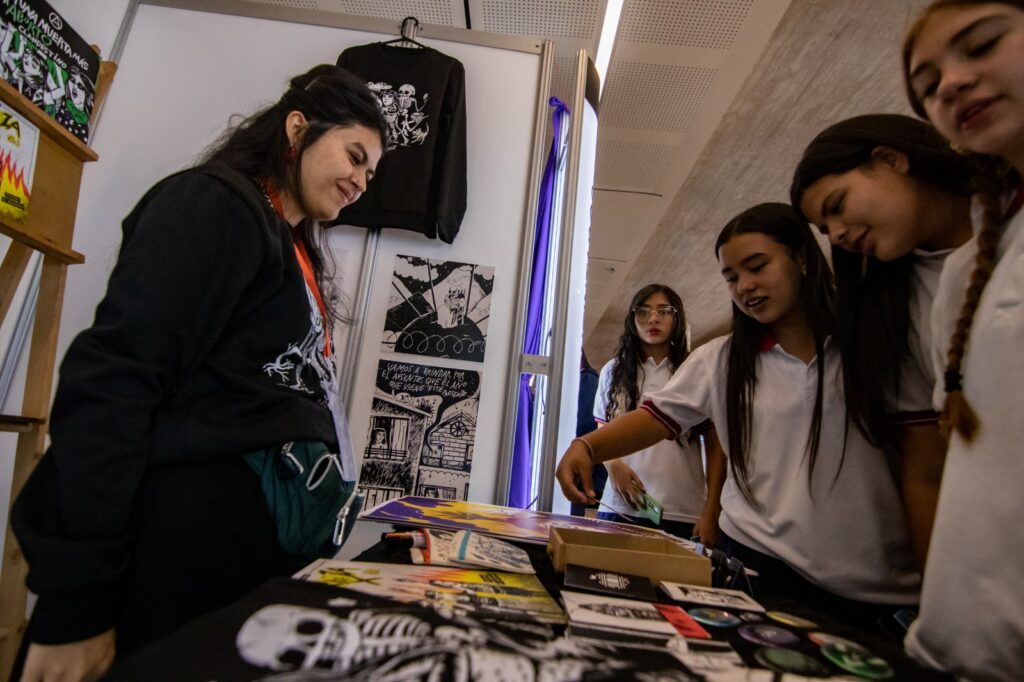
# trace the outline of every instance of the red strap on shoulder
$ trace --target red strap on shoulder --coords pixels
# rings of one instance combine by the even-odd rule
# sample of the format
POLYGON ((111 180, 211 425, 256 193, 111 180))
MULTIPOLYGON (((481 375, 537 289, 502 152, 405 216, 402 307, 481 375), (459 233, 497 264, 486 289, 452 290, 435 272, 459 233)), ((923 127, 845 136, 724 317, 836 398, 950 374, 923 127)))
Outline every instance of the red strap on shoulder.
MULTIPOLYGON (((321 314, 324 330, 325 343, 323 352, 325 357, 330 357, 332 352, 331 341, 331 334, 329 330, 327 311, 313 271, 312 262, 302 238, 293 233, 294 251, 305 281, 316 301, 321 314)), ((261 185, 272 206, 279 216, 284 219, 283 205, 278 191, 270 182, 261 181, 261 185)))

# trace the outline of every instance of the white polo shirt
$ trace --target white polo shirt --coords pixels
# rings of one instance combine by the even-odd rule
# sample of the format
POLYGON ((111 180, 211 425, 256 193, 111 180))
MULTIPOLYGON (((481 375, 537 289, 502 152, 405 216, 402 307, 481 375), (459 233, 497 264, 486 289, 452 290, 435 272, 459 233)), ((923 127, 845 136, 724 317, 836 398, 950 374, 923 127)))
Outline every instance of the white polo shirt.
MULTIPOLYGON (((971 330, 962 367, 964 393, 980 419, 980 429, 969 443, 954 433, 950 440, 922 591, 920 614, 908 633, 905 646, 915 658, 969 679, 1020 680, 1024 665, 1024 417, 1024 209, 1009 222, 997 250, 998 263, 982 295, 971 330)), ((948 258, 935 301, 933 330, 950 329, 958 318, 977 248, 973 239, 948 258)), ((946 343, 934 351, 937 375, 943 375, 946 343)), ((943 386, 936 387, 936 409, 942 407, 943 386)))
MULTIPOLYGON (((706 482, 699 442, 682 446, 674 440, 666 440, 621 459, 637 473, 648 493, 664 505, 663 518, 675 521, 696 522, 702 514, 706 496, 706 482)), ((648 357, 638 370, 637 379, 641 395, 661 389, 672 377, 672 367, 667 357, 659 363, 648 357)), ((594 417, 598 423, 608 422, 607 402, 615 360, 606 363, 601 371, 594 406, 594 417)), ((619 514, 636 516, 637 512, 618 496, 609 480, 603 492, 602 503, 619 514)), ((681 441, 686 443, 684 433, 681 441)))
MULTIPOLYGON (((749 486, 762 508, 758 510, 745 500, 730 472, 723 489, 721 528, 734 539, 765 554, 781 559, 810 581, 843 597, 874 603, 916 603, 920 583, 900 496, 883 453, 869 445, 854 426, 846 430, 839 355, 833 344, 827 342, 820 441, 812 481, 808 482, 808 461, 805 450, 815 402, 818 359, 808 364, 784 351, 778 344, 759 353, 756 364, 757 383, 754 395, 747 469, 749 486), (840 471, 844 430, 848 434, 845 454, 840 471)), ((710 417, 715 425, 724 450, 729 452, 726 412, 726 377, 730 335, 713 340, 695 351, 660 392, 650 395, 643 407, 677 434, 710 417)))
POLYGON ((931 252, 915 248, 913 252, 910 299, 908 339, 909 355, 905 360, 901 372, 900 393, 896 401, 896 408, 899 413, 918 413, 932 411, 932 396, 936 376, 933 369, 931 355, 933 343, 931 312, 945 260, 955 250, 949 249, 931 252))

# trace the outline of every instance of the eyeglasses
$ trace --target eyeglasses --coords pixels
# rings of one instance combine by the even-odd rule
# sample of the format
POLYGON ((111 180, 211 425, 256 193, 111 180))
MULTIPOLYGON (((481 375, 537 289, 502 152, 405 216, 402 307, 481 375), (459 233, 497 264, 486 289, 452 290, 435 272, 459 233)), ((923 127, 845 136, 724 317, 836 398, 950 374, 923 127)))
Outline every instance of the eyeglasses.
POLYGON ((656 316, 660 318, 669 318, 675 315, 679 311, 673 306, 659 306, 652 309, 650 306, 643 305, 632 308, 632 312, 636 320, 640 322, 647 322, 652 316, 656 316))

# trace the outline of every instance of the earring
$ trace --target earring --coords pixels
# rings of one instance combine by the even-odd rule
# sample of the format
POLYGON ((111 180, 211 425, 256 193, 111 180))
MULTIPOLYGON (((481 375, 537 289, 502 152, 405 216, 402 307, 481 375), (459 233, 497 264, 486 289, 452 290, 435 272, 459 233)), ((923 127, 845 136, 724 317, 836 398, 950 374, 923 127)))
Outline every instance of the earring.
POLYGON ((971 152, 961 147, 954 142, 950 140, 949 146, 954 152, 960 155, 967 155, 971 152))
POLYGON ((284 155, 284 159, 286 163, 294 163, 296 156, 296 149, 293 143, 286 151, 284 155))

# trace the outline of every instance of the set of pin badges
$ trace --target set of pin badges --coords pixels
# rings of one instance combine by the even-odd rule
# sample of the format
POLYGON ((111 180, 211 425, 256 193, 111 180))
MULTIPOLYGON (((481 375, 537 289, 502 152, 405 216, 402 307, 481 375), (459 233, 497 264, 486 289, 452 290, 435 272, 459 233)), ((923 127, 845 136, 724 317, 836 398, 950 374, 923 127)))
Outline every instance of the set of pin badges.
MULTIPOLYGON (((717 628, 738 627, 737 632, 742 638, 760 647, 753 655, 758 664, 777 672, 823 677, 830 674, 829 668, 816 658, 796 650, 803 638, 789 630, 764 621, 761 615, 744 613, 739 616, 722 609, 703 607, 687 609, 687 613, 697 622, 717 628)), ((844 671, 868 680, 887 680, 893 677, 893 669, 887 662, 864 647, 847 639, 819 631, 807 633, 807 638, 819 648, 823 657, 844 671)), ((763 614, 773 622, 805 630, 819 627, 816 622, 799 616, 777 611, 770 611, 763 614)))

